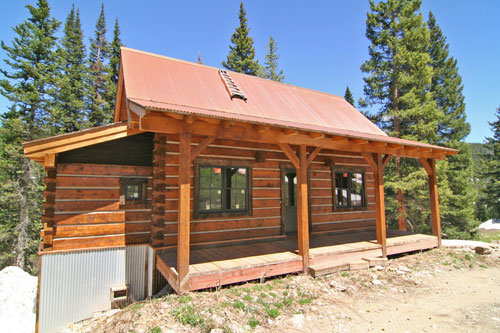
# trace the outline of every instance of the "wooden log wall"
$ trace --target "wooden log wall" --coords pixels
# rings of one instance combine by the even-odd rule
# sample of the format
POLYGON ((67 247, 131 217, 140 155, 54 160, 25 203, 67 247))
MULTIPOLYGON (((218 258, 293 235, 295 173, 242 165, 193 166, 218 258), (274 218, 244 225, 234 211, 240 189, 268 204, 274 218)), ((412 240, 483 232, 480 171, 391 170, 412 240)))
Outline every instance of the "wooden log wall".
MULTIPOLYGON (((195 219, 193 212, 194 206, 194 165, 191 166, 191 244, 210 242, 279 236, 283 234, 281 216, 280 166, 292 165, 277 145, 263 144, 217 139, 204 150, 198 158, 205 159, 240 161, 244 163, 252 163, 252 197, 253 215, 233 217, 207 217, 195 219)), ((313 233, 371 228, 375 226, 375 216, 373 180, 373 174, 367 169, 365 174, 367 207, 358 211, 338 212, 333 209, 331 169, 331 162, 343 167, 356 166, 367 166, 363 158, 358 154, 341 152, 321 151, 311 165, 309 174, 310 186, 311 223, 313 233)), ((179 139, 178 135, 167 135, 166 155, 165 220, 165 246, 176 245, 177 237, 178 173, 179 139)), ((193 148, 205 138, 193 136, 192 141, 193 148)))
POLYGON ((120 246, 132 244, 144 244, 150 242, 151 222, 151 199, 152 185, 151 174, 152 168, 147 166, 135 166, 88 164, 75 164, 58 164, 55 191, 55 210, 54 217, 53 250, 60 250, 90 248, 120 246), (123 177, 148 179, 146 194, 146 202, 138 204, 128 203, 120 206, 120 181, 123 177))
POLYGON ((376 215, 375 206, 374 176, 363 157, 356 153, 344 152, 339 152, 322 150, 310 166, 309 174, 310 196, 310 210, 312 233, 320 233, 325 232, 355 230, 371 228, 375 228, 376 215), (335 168, 348 171, 351 168, 359 168, 361 167, 365 169, 365 193, 366 207, 353 210, 343 210, 334 208, 332 183, 332 163, 335 168))

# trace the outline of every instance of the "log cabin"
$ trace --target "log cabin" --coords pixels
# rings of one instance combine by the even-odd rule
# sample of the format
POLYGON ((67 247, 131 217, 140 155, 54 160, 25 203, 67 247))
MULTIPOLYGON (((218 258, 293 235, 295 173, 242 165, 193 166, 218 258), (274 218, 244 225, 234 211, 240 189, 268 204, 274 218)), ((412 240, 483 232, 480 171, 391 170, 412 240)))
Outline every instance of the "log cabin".
POLYGON ((318 275, 355 260, 379 257, 440 246, 441 233, 435 161, 458 152, 444 147, 390 137, 341 97, 260 78, 122 47, 114 120, 112 124, 24 143, 25 155, 44 166, 46 173, 41 238, 37 328, 43 332, 56 330, 66 323, 79 320, 124 299, 128 301, 150 297, 167 284, 180 293, 290 273, 302 272, 318 275), (419 160, 428 174, 432 235, 412 234, 402 230, 386 230, 383 172, 391 158, 410 158, 419 160))

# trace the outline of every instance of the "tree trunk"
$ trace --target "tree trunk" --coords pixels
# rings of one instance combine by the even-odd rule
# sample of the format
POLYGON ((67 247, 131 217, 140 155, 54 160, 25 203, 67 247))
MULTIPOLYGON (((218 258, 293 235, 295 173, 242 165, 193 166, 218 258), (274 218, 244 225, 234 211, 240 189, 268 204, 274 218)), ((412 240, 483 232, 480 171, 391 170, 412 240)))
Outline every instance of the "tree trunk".
POLYGON ((28 240, 28 228, 30 224, 30 219, 28 207, 28 198, 31 179, 31 171, 30 162, 28 158, 24 157, 23 164, 23 174, 21 179, 20 194, 20 202, 19 207, 20 211, 19 216, 18 234, 16 248, 16 266, 17 266, 24 270, 25 268, 25 250, 27 246, 28 240))

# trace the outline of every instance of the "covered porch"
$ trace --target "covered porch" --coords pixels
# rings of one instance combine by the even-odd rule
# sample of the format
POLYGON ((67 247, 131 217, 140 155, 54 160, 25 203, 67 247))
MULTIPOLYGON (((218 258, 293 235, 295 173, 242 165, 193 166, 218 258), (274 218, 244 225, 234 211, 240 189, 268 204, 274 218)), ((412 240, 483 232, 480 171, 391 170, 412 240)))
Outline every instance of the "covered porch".
MULTIPOLYGON (((264 278, 303 271, 302 256, 298 255, 297 244, 297 237, 281 237, 265 240, 248 242, 244 241, 192 246, 187 285, 187 290, 197 290, 264 278)), ((383 257, 382 246, 377 243, 375 231, 364 231, 348 232, 325 235, 313 235, 310 240, 309 263, 308 270, 317 275, 321 275, 323 269, 334 268, 343 269, 351 263, 365 259, 383 257)), ((392 255, 414 251, 430 249, 438 246, 438 237, 434 236, 392 230, 387 233, 386 245, 388 255, 392 255)), ((176 247, 156 251, 156 267, 174 288, 178 285, 177 260, 177 252, 176 247)))

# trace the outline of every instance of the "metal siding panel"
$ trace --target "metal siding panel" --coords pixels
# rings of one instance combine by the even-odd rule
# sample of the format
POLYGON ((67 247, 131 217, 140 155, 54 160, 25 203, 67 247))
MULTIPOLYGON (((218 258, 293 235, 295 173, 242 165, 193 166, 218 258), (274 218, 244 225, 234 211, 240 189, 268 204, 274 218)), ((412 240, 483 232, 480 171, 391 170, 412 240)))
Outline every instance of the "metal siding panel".
POLYGON ((146 296, 150 297, 152 296, 153 290, 153 280, 154 260, 154 250, 150 247, 148 245, 148 295, 146 296))
POLYGON ((126 248, 126 282, 129 286, 129 300, 132 302, 144 299, 145 297, 144 293, 145 289, 146 270, 146 266, 147 246, 130 246, 126 248))
POLYGON ((42 266, 41 271, 39 325, 40 332, 53 332, 61 330, 70 323, 90 317, 95 312, 110 309, 110 286, 129 284, 129 291, 133 299, 138 300, 144 298, 145 263, 147 246, 133 246, 125 248, 106 249, 49 254, 44 254, 41 259, 42 266))

